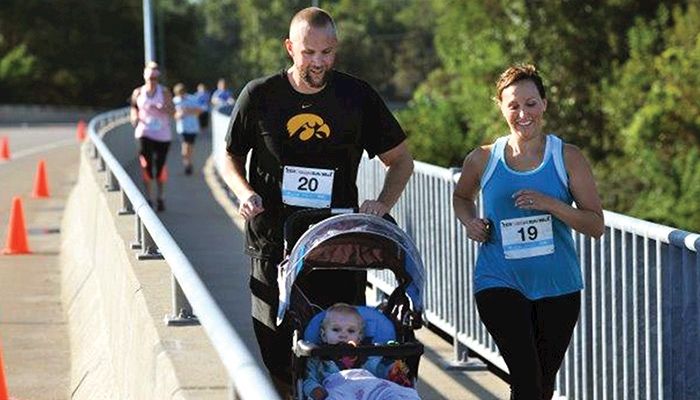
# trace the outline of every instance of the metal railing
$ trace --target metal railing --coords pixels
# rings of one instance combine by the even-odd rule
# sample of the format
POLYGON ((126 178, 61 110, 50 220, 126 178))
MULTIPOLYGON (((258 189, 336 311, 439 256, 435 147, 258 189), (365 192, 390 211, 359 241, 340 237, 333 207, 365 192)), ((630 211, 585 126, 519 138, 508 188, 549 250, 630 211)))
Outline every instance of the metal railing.
MULTIPOLYGON (((598 241, 578 233, 574 234, 586 287, 582 293, 581 317, 557 379, 557 395, 570 399, 700 399, 700 235, 605 211, 606 234, 598 241)), ((455 363, 464 360, 460 349, 464 345, 506 372, 506 367, 492 339, 480 321, 476 310, 472 278, 478 250, 477 244, 466 237, 465 231, 454 215, 451 205, 451 198, 458 175, 457 171, 417 162, 414 175, 391 214, 415 241, 426 266, 426 314, 427 321, 453 336, 455 363)), ((359 198, 373 198, 380 191, 385 169, 380 162, 363 159, 358 177, 359 198)), ((369 280, 387 292, 394 287, 387 275, 373 274, 369 280)))
POLYGON ((266 374, 260 369, 244 343, 230 324, 190 262, 171 236, 122 165, 114 156, 103 140, 104 136, 128 123, 129 109, 121 109, 98 115, 91 120, 88 126, 88 133, 92 146, 92 157, 98 161, 98 169, 106 174, 106 188, 110 191, 121 191, 122 205, 119 215, 134 215, 137 236, 132 248, 140 250, 138 259, 164 258, 170 267, 173 275, 172 295, 173 313, 165 322, 170 325, 177 325, 200 322, 226 369, 235 391, 232 395, 244 400, 279 399, 266 374), (197 322, 192 313, 192 308, 197 310, 197 322))

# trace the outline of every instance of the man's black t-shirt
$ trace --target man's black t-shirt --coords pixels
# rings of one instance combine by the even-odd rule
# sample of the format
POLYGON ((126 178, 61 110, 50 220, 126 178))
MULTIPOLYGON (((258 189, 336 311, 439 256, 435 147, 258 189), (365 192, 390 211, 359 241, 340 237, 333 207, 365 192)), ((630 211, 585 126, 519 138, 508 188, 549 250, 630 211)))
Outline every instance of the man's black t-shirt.
POLYGON ((281 259, 283 222, 297 207, 283 204, 281 187, 284 166, 315 168, 334 171, 331 201, 331 207, 358 207, 358 197, 356 183, 358 165, 364 149, 372 157, 391 149, 405 140, 405 133, 379 96, 366 82, 339 71, 332 71, 328 83, 319 93, 303 94, 296 91, 288 80, 286 70, 278 74, 252 81, 244 88, 233 110, 226 138, 227 152, 236 156, 244 156, 252 149, 248 178, 252 187, 262 198, 265 211, 247 222, 248 254, 264 258, 281 259))

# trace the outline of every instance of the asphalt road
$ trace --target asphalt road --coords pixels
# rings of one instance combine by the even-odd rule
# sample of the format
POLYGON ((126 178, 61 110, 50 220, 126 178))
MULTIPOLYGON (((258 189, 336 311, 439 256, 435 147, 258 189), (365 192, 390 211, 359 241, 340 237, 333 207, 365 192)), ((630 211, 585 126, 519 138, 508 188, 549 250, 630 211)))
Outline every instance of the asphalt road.
POLYGON ((29 246, 32 253, 28 255, 0 255, 0 341, 4 357, 5 376, 11 398, 20 399, 70 399, 69 386, 70 374, 69 341, 65 315, 60 300, 60 271, 59 267, 60 223, 66 199, 77 177, 79 158, 79 143, 76 138, 74 124, 0 126, 0 136, 9 138, 10 161, 0 161, 0 248, 5 248, 13 196, 19 196, 22 202, 29 246), (31 196, 39 160, 45 160, 50 198, 36 199, 31 196))

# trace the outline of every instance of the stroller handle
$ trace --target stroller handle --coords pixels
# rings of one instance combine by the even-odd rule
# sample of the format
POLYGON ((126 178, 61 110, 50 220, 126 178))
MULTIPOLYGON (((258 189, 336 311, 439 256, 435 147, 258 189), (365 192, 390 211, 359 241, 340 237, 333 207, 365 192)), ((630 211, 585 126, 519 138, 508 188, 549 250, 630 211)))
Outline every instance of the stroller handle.
MULTIPOLYGON (((319 222, 334 215, 358 213, 360 208, 355 207, 351 208, 327 208, 307 209, 299 210, 291 214, 286 220, 284 224, 284 254, 288 255, 298 240, 308 228, 311 225, 319 222)), ((396 225, 396 221, 391 215, 387 213, 382 218, 396 225)))
POLYGON ((356 347, 344 346, 320 345, 302 340, 299 340, 294 343, 293 352, 297 357, 330 357, 353 356, 381 356, 393 358, 403 358, 413 356, 421 356, 424 352, 424 348, 423 344, 417 341, 408 342, 397 345, 361 345, 356 347))

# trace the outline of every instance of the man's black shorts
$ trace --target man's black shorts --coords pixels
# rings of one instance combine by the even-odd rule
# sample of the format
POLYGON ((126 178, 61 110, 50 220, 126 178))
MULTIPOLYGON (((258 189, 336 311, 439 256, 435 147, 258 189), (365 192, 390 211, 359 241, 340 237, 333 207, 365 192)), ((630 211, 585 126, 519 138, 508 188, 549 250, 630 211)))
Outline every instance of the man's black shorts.
POLYGON ((182 138, 182 141, 186 143, 193 144, 194 144, 197 134, 193 133, 183 133, 181 134, 182 138))

